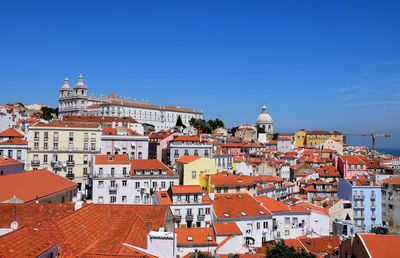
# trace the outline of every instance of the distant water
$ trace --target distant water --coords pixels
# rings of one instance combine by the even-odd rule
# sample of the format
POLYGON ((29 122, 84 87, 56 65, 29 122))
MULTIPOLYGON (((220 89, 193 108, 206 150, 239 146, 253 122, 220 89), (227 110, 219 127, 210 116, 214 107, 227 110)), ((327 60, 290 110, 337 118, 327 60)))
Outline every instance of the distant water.
POLYGON ((393 155, 398 156, 400 156, 400 149, 398 148, 377 148, 377 151, 393 155))

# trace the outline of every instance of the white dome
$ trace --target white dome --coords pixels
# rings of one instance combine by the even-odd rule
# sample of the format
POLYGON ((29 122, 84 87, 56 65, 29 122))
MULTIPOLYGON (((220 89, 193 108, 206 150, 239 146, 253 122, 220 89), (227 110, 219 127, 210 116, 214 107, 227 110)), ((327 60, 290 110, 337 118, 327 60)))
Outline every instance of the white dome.
POLYGON ((266 107, 265 104, 262 108, 262 111, 258 116, 256 120, 256 124, 258 125, 261 124, 271 124, 273 121, 271 116, 267 113, 266 107))
POLYGON ((66 89, 64 90, 70 89, 69 80, 67 76, 66 76, 64 80, 64 82, 61 88, 62 89, 66 89))

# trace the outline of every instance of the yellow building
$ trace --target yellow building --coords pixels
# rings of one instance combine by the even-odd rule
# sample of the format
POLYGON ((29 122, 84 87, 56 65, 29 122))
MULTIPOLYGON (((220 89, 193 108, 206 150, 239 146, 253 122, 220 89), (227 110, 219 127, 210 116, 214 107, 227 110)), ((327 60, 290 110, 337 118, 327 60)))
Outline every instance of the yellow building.
POLYGON ((339 132, 333 131, 334 132, 329 131, 319 130, 310 131, 306 131, 304 129, 298 130, 295 135, 295 143, 296 147, 318 148, 321 144, 327 140, 331 139, 339 142, 343 144, 343 134, 339 132))
POLYGON ((72 180, 78 184, 78 190, 84 191, 89 182, 88 177, 93 154, 100 153, 100 143, 101 129, 98 125, 68 124, 56 123, 48 124, 40 123, 33 126, 29 127, 28 146, 27 170, 47 169, 67 178, 72 180))
POLYGON ((206 189, 208 193, 247 193, 253 196, 256 194, 257 178, 252 176, 247 176, 231 174, 226 172, 221 172, 211 175, 202 175, 204 180, 201 182, 203 183, 202 187, 206 189))
POLYGON ((176 170, 180 177, 180 183, 184 185, 201 185, 204 187, 203 177, 201 175, 217 174, 217 167, 214 159, 198 156, 193 156, 185 155, 176 161, 176 170), (203 186, 202 184, 203 181, 203 186))

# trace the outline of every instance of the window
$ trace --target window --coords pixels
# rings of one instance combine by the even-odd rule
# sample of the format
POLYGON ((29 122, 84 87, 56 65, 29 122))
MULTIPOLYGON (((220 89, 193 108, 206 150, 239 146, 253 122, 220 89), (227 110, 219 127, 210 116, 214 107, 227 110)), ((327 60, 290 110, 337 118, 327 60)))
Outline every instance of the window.
POLYGON ((240 191, 240 186, 237 186, 236 188, 236 192, 239 193, 240 191))
POLYGON ((138 152, 138 159, 142 159, 142 152, 138 152))
POLYGON ((46 142, 44 142, 43 148, 46 152, 48 149, 48 143, 46 142))
POLYGON ((122 196, 122 202, 127 202, 127 196, 122 196))
POLYGON ((123 169, 123 175, 126 176, 127 170, 127 168, 125 166, 123 169))
POLYGON ((48 156, 49 155, 45 154, 43 156, 43 163, 47 163, 48 161, 48 156))
POLYGON ((290 232, 289 234, 289 230, 285 230, 285 236, 289 236, 290 232))
POLYGON ((103 188, 104 184, 104 182, 102 181, 98 181, 98 188, 103 188))
POLYGON ((186 150, 185 148, 184 155, 189 155, 189 153, 187 149, 186 150))
POLYGON ((179 153, 178 150, 175 150, 174 152, 174 156, 175 158, 179 157, 179 153))
POLYGON ((136 203, 140 203, 140 197, 139 196, 135 196, 135 201, 134 202, 136 203))
POLYGON ((263 223, 263 228, 266 229, 268 228, 268 222, 266 221, 264 222, 263 223))
POLYGON ((122 180, 122 186, 127 186, 127 180, 122 180))
POLYGON ((96 150, 96 145, 92 143, 91 145, 91 149, 92 151, 96 150))
POLYGON ((101 166, 99 169, 99 175, 102 175, 103 173, 103 168, 101 166))
POLYGON ((44 141, 47 141, 48 139, 48 132, 44 132, 44 141))
POLYGON ((85 167, 83 169, 83 176, 87 176, 88 174, 88 169, 89 168, 85 167))
POLYGON ((209 154, 208 150, 205 150, 204 155, 206 157, 210 156, 209 155, 209 154))
POLYGON ((84 143, 84 150, 87 151, 88 149, 88 143, 84 143))
POLYGON ((188 194, 186 194, 185 199, 186 202, 189 202, 190 200, 190 195, 188 194))
POLYGON ((166 188, 166 184, 165 181, 162 181, 161 184, 161 188, 164 189, 166 188))
POLYGON ((198 195, 196 193, 194 196, 194 202, 198 202, 198 195))
POLYGON ((110 203, 115 203, 116 201, 116 196, 110 196, 110 203))
POLYGON ((39 132, 35 132, 34 135, 34 140, 39 140, 39 132))
POLYGON ((39 150, 39 142, 34 142, 34 150, 37 151, 39 150))
POLYGON ((259 229, 260 229, 260 222, 257 222, 256 224, 256 228, 259 229))
POLYGON ((197 148, 194 152, 194 156, 198 156, 199 154, 198 155, 198 151, 197 148))
POLYGON ((116 186, 115 181, 116 180, 112 180, 111 182, 110 180, 110 187, 115 187, 116 186))
POLYGON ((174 182, 172 181, 170 181, 169 186, 173 186, 174 184, 174 182))
POLYGON ((224 193, 227 193, 228 191, 228 187, 226 187, 222 188, 224 189, 224 193))
POLYGON ((87 142, 88 142, 89 135, 87 134, 89 133, 84 133, 84 141, 87 142))
MULTIPOLYGON (((17 160, 21 160, 22 152, 21 150, 17 150, 17 160)), ((1 157, 1 153, 0 155, 1 157)))
POLYGON ((53 149, 54 151, 58 151, 58 142, 53 142, 53 149))
POLYGON ((88 164, 88 155, 84 155, 83 160, 83 164, 88 164))
POLYGON ((53 135, 53 141, 58 141, 59 132, 58 134, 58 132, 54 132, 53 135))
POLYGON ((99 196, 98 199, 98 203, 103 203, 103 196, 99 196))
POLYGON ((196 171, 192 171, 192 179, 196 179, 196 171))
POLYGON ((285 217, 284 222, 285 227, 291 226, 290 225, 290 218, 289 217, 285 217))
POLYGON ((210 208, 205 208, 205 214, 208 215, 210 214, 210 208))
POLYGON ((156 190, 157 186, 157 182, 153 182, 153 188, 155 188, 156 190))
POLYGON ((111 176, 113 177, 115 173, 115 168, 112 167, 111 170, 111 176))
POLYGON ((192 210, 193 209, 189 208, 188 207, 186 216, 192 216, 192 210))
POLYGON ((73 155, 68 155, 68 162, 73 162, 73 155))
POLYGON ((51 159, 55 162, 59 161, 58 160, 58 155, 57 154, 53 154, 53 159, 51 159))
POLYGON ((74 133, 73 132, 69 132, 69 139, 70 143, 72 141, 74 141, 74 133))

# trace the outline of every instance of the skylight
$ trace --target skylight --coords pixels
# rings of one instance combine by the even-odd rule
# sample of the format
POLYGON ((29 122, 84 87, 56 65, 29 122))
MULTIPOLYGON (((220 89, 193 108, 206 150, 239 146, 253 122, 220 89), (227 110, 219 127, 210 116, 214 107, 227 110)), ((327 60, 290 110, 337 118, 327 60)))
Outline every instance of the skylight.
POLYGON ((193 240, 192 236, 188 236, 187 239, 189 241, 193 241, 193 240))
POLYGON ((224 217, 230 217, 230 215, 226 213, 224 213, 224 217))
POLYGON ((248 215, 243 211, 242 211, 239 213, 243 216, 244 216, 248 215))
POLYGON ((210 241, 212 241, 212 237, 211 236, 207 236, 207 240, 210 241))
POLYGON ((265 212, 261 210, 259 210, 260 215, 261 214, 265 214, 265 212))

